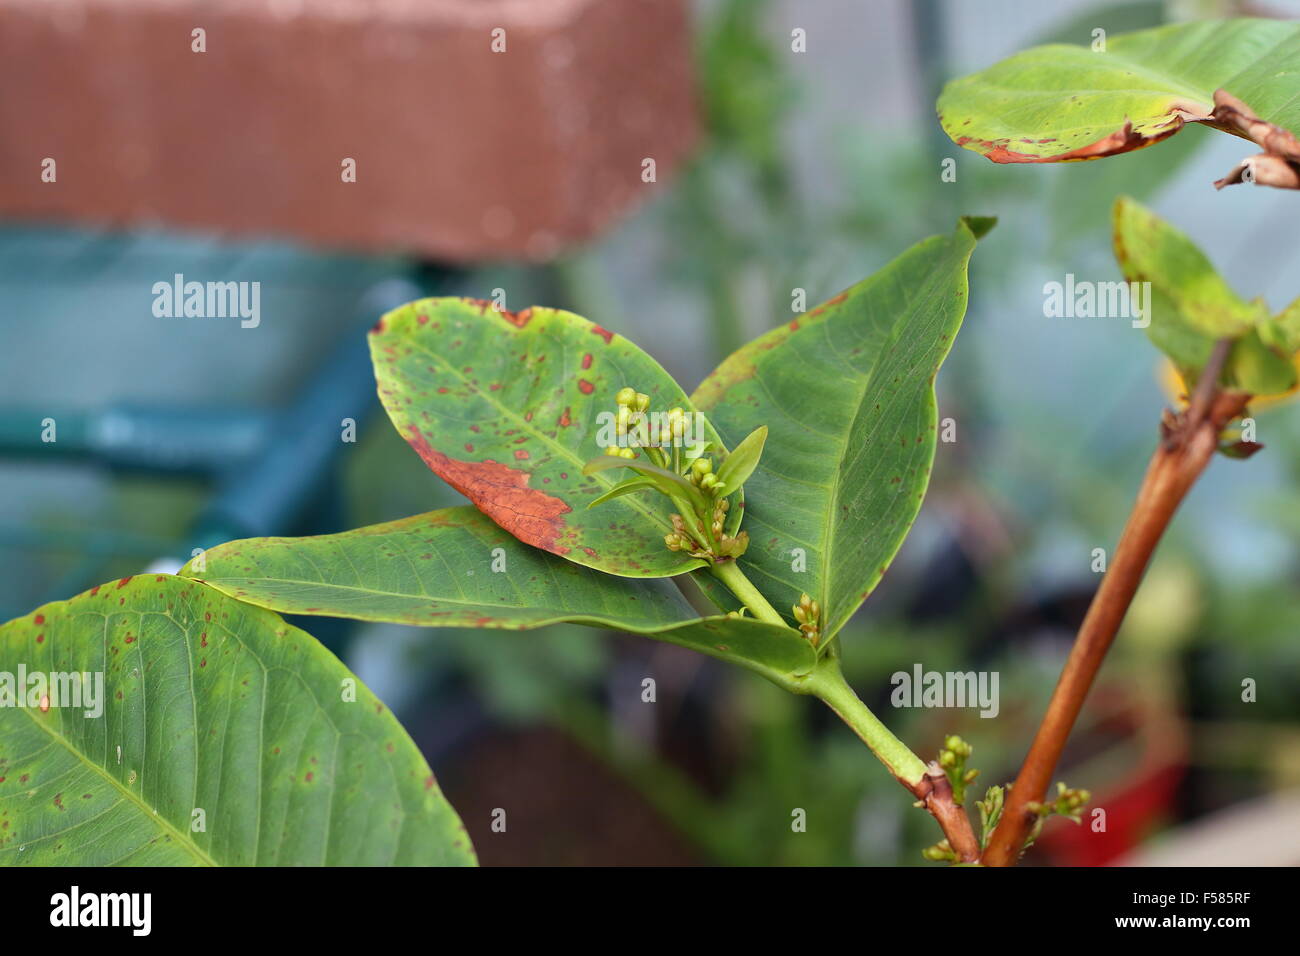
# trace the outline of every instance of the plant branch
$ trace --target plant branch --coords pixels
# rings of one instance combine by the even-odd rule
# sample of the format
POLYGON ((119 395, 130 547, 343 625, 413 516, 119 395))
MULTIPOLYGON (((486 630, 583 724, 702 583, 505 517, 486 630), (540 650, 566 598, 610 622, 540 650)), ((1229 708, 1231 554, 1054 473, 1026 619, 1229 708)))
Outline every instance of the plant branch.
POLYGON ((978 860, 979 846, 968 816, 962 806, 955 802, 950 780, 937 762, 925 763, 888 729, 857 696, 842 675, 837 658, 832 652, 825 655, 805 684, 806 692, 821 699, 853 730, 890 772, 936 819, 961 863, 978 860))
POLYGON ((736 560, 732 559, 709 564, 709 569, 754 615, 757 620, 788 627, 789 625, 740 569, 736 560))
POLYGON ((1212 459, 1225 425, 1240 414, 1251 396, 1241 393, 1220 391, 1218 381, 1232 343, 1225 340, 1218 342, 1183 415, 1166 417, 1162 425, 1162 440, 1155 451, 1109 567, 1083 621, 1037 733, 1014 784, 1008 793, 1006 806, 983 855, 983 863, 994 866, 1013 865, 1018 859, 1035 818, 1027 804, 1043 800, 1053 772, 1092 684, 1124 618, 1154 552, 1180 503, 1212 459))

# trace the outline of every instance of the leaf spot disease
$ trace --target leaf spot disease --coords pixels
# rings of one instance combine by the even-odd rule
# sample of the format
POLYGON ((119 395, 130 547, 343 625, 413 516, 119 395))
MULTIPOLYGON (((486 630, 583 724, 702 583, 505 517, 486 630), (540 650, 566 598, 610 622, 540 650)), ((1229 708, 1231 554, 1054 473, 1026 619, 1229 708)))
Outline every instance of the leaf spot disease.
MULTIPOLYGON (((527 485, 531 474, 490 460, 477 463, 452 459, 433 448, 415 425, 408 427, 408 441, 432 470, 470 500, 500 526, 524 542, 558 554, 567 553, 569 549, 557 545, 556 540, 565 525, 561 517, 572 509, 563 501, 527 485)), ((520 450, 516 450, 516 458, 520 458, 520 450)))

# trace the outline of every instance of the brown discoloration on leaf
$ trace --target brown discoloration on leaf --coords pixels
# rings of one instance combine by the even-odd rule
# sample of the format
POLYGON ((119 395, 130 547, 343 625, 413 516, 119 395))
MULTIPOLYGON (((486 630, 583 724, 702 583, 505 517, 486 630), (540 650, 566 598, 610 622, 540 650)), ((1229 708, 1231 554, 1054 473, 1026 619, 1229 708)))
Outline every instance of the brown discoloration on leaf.
POLYGON ((1082 161, 1122 154, 1149 146, 1177 133, 1186 124, 1185 114, 1180 111, 1172 114, 1168 125, 1149 136, 1135 130, 1130 122, 1126 122, 1122 128, 1092 143, 1053 155, 1033 155, 1009 149, 1004 141, 986 141, 964 136, 956 138, 957 144, 964 147, 972 147, 992 161, 1001 164, 1046 163, 1082 161))
MULTIPOLYGON (((842 303, 847 299, 848 291, 846 290, 828 300, 807 313, 806 318, 810 319, 819 317, 827 310, 842 303)), ((798 319, 791 321, 789 327, 791 331, 797 331, 800 327, 798 319)))
POLYGON ((1245 159, 1226 176, 1213 183, 1217 191, 1227 186, 1247 182, 1255 184, 1293 190, 1300 189, 1300 165, 1289 162, 1282 157, 1266 153, 1262 153, 1245 159))
POLYGON ((497 524, 523 542, 559 554, 567 554, 570 549, 555 542, 565 528, 562 516, 572 510, 565 502, 528 486, 530 474, 492 461, 468 462, 452 459, 433 448, 415 426, 408 426, 407 440, 432 470, 470 500, 497 524))
POLYGON ((1300 140, 1291 132, 1262 119, 1245 103, 1220 88, 1215 94, 1215 109, 1208 125, 1250 140, 1262 148, 1265 152, 1244 160, 1227 175, 1214 183, 1216 189, 1243 182, 1288 189, 1300 189, 1300 140))
POLYGON ((604 390, 626 384, 610 380, 616 372, 666 406, 690 404, 668 375, 626 338, 565 311, 535 306, 513 315, 482 299, 422 299, 388 313, 383 334, 370 340, 382 404, 401 434, 409 440, 414 428, 438 455, 463 455, 462 462, 429 460, 430 467, 467 495, 499 524, 529 543, 562 555, 574 562, 635 577, 666 576, 692 569, 696 561, 663 548, 661 526, 666 526, 668 506, 649 499, 626 498, 589 517, 584 505, 614 483, 613 477, 576 477, 583 464, 597 452, 585 424, 593 419, 593 404, 613 403, 604 390), (537 507, 512 503, 510 511, 527 513, 523 519, 493 507, 473 485, 485 483, 533 496, 537 507), (545 522, 565 513, 552 527, 526 527, 529 520, 545 522), (580 548, 591 545, 600 557, 593 558, 580 548))
POLYGON ((1300 161, 1300 140, 1291 132, 1266 121, 1259 117, 1247 104, 1233 96, 1225 90, 1219 88, 1214 95, 1215 108, 1207 124, 1224 131, 1234 133, 1252 141, 1268 153, 1280 156, 1293 161, 1300 161))

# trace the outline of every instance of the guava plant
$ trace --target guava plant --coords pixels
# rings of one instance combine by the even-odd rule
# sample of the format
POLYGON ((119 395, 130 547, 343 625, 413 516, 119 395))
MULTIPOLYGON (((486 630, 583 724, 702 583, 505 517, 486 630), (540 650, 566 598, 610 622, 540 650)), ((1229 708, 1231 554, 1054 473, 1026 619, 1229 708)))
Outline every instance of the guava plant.
POLYGON ((232 598, 279 611, 431 626, 523 629, 564 621, 639 634, 691 648, 753 670, 789 691, 822 698, 856 731, 896 778, 948 828, 960 814, 945 770, 916 756, 863 705, 841 676, 839 632, 888 567, 921 506, 938 438, 934 380, 966 313, 968 260, 991 220, 971 219, 910 249, 879 273, 732 354, 690 395, 636 344, 572 313, 540 307, 510 313, 482 300, 422 299, 384 316, 369 337, 381 398, 392 422, 426 464, 473 503, 370 528, 315 538, 249 540, 219 546, 204 554, 204 569, 182 571, 232 598), (673 579, 693 579, 716 606, 717 614, 700 616, 673 579))
POLYGON ((18 861, 255 863, 468 862, 472 851, 432 776, 390 714, 308 635, 285 624, 275 612, 440 626, 520 629, 564 621, 647 635, 742 665, 794 693, 818 696, 834 709, 961 847, 974 842, 945 768, 916 756, 864 706, 841 676, 839 631, 883 576, 921 506, 937 442, 934 379, 966 313, 968 260, 992 220, 966 218, 951 234, 922 241, 872 277, 737 351, 689 396, 652 358, 628 340, 571 313, 540 307, 512 313, 473 299, 418 300, 381 318, 370 337, 380 397, 394 425, 431 469, 473 503, 336 535, 237 541, 210 549, 179 572, 126 579, 37 611, 0 629, 0 667, 106 674, 107 697, 100 717, 40 700, 0 711, 6 753, 0 754, 1 855, 18 861), (673 580, 690 577, 717 606, 717 613, 700 616, 673 580))
MULTIPOLYGON (((1278 315, 1236 296, 1187 238, 1130 200, 1115 208, 1115 250, 1126 279, 1152 284, 1150 336, 1190 388, 1182 409, 1164 412, 1158 446, 1126 529, 1018 779, 975 802, 982 831, 977 838, 966 803, 971 745, 951 735, 928 762, 903 743, 862 703, 840 673, 844 625, 881 580, 919 511, 936 451, 935 380, 967 310, 967 262, 993 220, 964 218, 952 233, 923 240, 871 277, 736 351, 689 395, 649 355, 625 338, 568 312, 538 307, 515 312, 473 299, 420 299, 382 317, 369 338, 381 399, 393 424, 431 470, 472 503, 334 535, 232 541, 200 555, 176 575, 144 575, 103 585, 0 626, 0 863, 256 864, 473 863, 473 849, 419 752, 385 707, 308 634, 286 624, 279 612, 431 626, 521 630, 565 621, 674 643, 747 668, 790 692, 820 698, 855 732, 944 832, 925 857, 960 863, 1012 864, 1051 814, 1078 819, 1088 793, 1047 785, 1075 717, 1173 511, 1217 450, 1241 458, 1259 449, 1252 435, 1228 433, 1255 399, 1295 388, 1300 302, 1278 315), (685 594, 698 586, 717 612, 701 615, 685 594)), ((1237 178, 1283 186, 1295 163, 1295 27, 1244 20, 1115 37, 1107 55, 1065 47, 1029 52, 950 86, 939 103, 943 125, 956 140, 1004 163, 1098 158, 1152 143, 1195 120, 1251 137, 1265 149, 1237 178)))

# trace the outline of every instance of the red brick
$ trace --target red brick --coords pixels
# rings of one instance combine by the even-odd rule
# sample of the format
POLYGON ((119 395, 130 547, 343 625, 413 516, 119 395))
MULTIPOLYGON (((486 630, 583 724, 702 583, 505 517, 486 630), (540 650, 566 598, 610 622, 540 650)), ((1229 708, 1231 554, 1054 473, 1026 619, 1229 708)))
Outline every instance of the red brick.
POLYGON ((548 258, 564 245, 594 235, 658 188, 641 182, 642 158, 654 157, 661 185, 696 137, 686 0, 230 0, 202 4, 153 0, 0 0, 0 216, 124 226, 160 224, 240 236, 280 236, 351 249, 408 251, 448 262, 503 257, 548 258), (490 52, 492 28, 506 29, 507 53, 490 52), (191 29, 206 29, 207 53, 191 52, 191 29), (357 183, 340 181, 343 158, 357 160, 357 183), (43 158, 57 160, 57 183, 42 183, 43 158))

